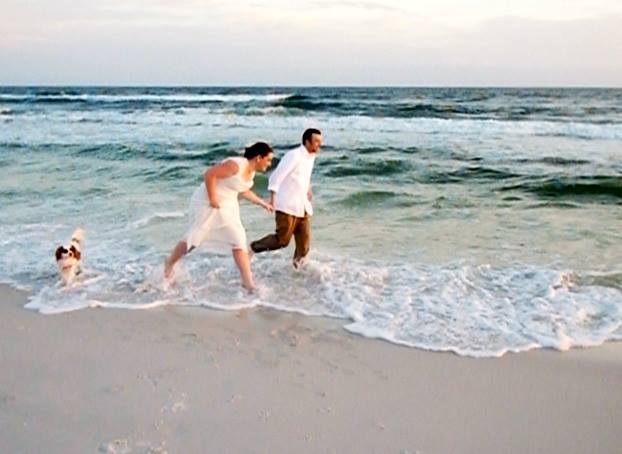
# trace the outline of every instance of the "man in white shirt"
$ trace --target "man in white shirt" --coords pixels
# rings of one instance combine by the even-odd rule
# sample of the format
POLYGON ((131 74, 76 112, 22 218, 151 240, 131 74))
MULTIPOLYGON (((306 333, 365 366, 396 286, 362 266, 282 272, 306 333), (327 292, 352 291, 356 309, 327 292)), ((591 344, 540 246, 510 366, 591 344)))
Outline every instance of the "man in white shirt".
POLYGON ((313 213, 312 205, 311 176, 316 155, 322 144, 321 132, 316 129, 308 129, 304 132, 301 146, 286 153, 269 178, 268 190, 271 191, 271 203, 275 210, 276 232, 251 243, 250 247, 256 253, 283 248, 288 245, 293 234, 296 245, 293 262, 295 269, 301 265, 310 248, 310 218, 313 213))

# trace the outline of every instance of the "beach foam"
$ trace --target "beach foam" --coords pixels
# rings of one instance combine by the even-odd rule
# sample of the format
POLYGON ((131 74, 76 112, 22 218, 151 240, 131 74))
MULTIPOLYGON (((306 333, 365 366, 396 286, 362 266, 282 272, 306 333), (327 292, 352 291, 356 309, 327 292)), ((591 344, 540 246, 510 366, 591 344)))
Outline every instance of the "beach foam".
POLYGON ((240 288, 238 275, 229 257, 204 257, 186 261, 178 271, 179 282, 167 288, 163 286, 160 266, 127 266, 120 272, 99 273, 92 271, 86 273, 86 280, 70 288, 59 287, 50 281, 34 293, 26 307, 47 314, 52 314, 92 307, 147 309, 164 305, 202 306, 222 310, 235 310, 260 306, 315 316, 326 316, 344 319, 344 328, 351 332, 404 345, 477 357, 497 357, 509 352, 516 352, 545 347, 563 351, 573 347, 596 346, 608 340, 622 338, 622 290, 600 278, 600 286, 571 272, 527 265, 503 267, 457 263, 440 266, 355 260, 315 253, 303 272, 292 271, 288 257, 278 252, 255 260, 256 277, 260 285, 256 294, 248 294, 240 288))

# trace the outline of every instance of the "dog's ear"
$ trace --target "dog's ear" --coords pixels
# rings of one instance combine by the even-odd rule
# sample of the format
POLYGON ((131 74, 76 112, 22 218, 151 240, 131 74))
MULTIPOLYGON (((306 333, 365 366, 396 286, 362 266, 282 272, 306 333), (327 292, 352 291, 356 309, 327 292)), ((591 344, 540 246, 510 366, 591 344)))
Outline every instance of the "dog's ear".
POLYGON ((72 245, 70 248, 70 251, 72 251, 74 255, 74 257, 78 260, 82 259, 81 258, 81 253, 76 247, 72 245))
POLYGON ((62 254, 67 250, 62 246, 60 246, 56 249, 55 254, 55 256, 57 261, 61 259, 62 258, 62 254))

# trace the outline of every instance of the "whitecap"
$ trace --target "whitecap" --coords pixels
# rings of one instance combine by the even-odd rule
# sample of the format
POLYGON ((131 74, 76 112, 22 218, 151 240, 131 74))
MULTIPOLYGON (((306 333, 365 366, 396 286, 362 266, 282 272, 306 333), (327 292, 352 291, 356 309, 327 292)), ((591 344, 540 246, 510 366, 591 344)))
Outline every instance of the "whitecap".
POLYGON ((148 216, 144 217, 133 222, 129 225, 133 228, 138 228, 143 227, 149 224, 162 220, 182 218, 185 216, 185 213, 180 211, 173 211, 171 212, 157 212, 148 216))

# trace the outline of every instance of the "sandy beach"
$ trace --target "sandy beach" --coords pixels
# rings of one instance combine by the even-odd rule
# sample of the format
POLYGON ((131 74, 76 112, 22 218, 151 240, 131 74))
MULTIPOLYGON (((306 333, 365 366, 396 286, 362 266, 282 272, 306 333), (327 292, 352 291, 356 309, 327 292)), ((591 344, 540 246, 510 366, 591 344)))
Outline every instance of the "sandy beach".
POLYGON ((175 307, 150 310, 89 309, 49 317, 24 309, 26 295, 2 285, 0 305, 0 453, 68 453, 99 452, 122 453, 257 452, 490 453, 617 453, 622 445, 622 343, 608 343, 601 347, 567 352, 539 351, 507 355, 499 359, 470 359, 447 353, 428 352, 350 335, 336 321, 261 310, 238 313, 175 307))

